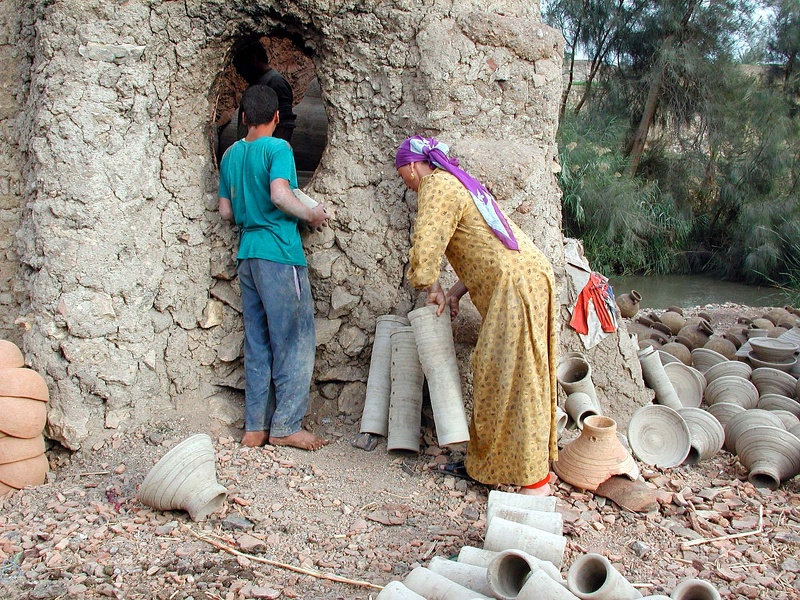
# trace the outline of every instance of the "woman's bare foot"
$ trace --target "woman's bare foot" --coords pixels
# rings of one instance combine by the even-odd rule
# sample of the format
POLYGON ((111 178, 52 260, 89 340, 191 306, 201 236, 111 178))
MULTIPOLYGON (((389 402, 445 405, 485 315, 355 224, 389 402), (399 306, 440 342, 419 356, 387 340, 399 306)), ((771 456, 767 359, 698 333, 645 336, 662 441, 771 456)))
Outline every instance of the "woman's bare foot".
POLYGON ((277 437, 269 436, 269 442, 271 445, 284 446, 289 446, 305 450, 315 451, 330 443, 328 441, 308 431, 302 429, 299 431, 286 437, 277 437))
POLYGON ((552 495, 552 489, 549 483, 544 485, 537 488, 529 488, 521 487, 518 491, 519 494, 533 496, 548 496, 552 495))
POLYGON ((249 447, 257 447, 264 446, 267 442, 269 438, 269 433, 266 431, 247 431, 241 441, 241 445, 249 447))

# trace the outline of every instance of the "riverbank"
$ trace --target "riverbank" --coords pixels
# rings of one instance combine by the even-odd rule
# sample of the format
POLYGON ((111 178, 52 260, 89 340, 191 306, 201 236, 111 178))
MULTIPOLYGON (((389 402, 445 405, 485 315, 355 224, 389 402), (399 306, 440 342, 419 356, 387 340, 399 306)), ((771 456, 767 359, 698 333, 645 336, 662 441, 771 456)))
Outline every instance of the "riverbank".
MULTIPOLYGON (((171 422, 153 423, 83 456, 50 451, 52 471, 49 483, 0 500, 0 594, 12 598, 62 598, 191 599, 285 598, 363 600, 376 597, 379 587, 437 556, 451 557, 465 545, 483 547, 488 489, 436 473, 435 468, 449 457, 432 443, 433 433, 426 430, 427 447, 419 454, 388 453, 383 442, 371 453, 350 445, 358 426, 335 420, 324 432, 332 443, 314 454, 284 447, 244 448, 230 435, 214 436, 218 479, 230 493, 224 509, 203 523, 192 523, 185 513, 154 511, 140 504, 134 496, 147 471, 167 450, 196 431, 187 418, 171 422), (297 567, 350 580, 338 582, 297 572, 297 567), (239 555, 218 549, 219 545, 235 550, 239 555)), ((623 511, 609 500, 558 481, 554 486, 567 540, 563 572, 584 552, 601 552, 645 595, 671 592, 679 581, 690 576, 709 580, 725 598, 797 598, 800 590, 800 477, 772 491, 753 488, 735 456, 723 451, 708 462, 666 470, 643 468, 644 477, 659 496, 659 509, 645 515, 623 511)), ((718 329, 734 323, 739 316, 761 316, 763 310, 739 305, 699 306, 686 312, 708 311, 718 329)))

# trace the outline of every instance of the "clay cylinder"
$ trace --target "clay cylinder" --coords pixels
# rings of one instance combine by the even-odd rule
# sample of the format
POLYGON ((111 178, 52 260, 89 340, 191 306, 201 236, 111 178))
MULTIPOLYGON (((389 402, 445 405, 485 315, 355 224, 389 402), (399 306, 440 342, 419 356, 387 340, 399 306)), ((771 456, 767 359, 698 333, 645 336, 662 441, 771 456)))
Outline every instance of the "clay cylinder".
POLYGON ((553 563, 557 567, 561 566, 566 545, 566 538, 561 535, 552 534, 535 528, 495 516, 487 527, 484 545, 487 550, 500 551, 511 549, 521 550, 536 557, 553 563))
POLYGON ((390 335, 392 352, 391 377, 392 382, 390 399, 387 450, 402 450, 419 451, 419 445, 421 421, 422 393, 424 377, 417 353, 417 348, 413 332, 409 325, 394 330, 390 335))
POLYGON ((469 589, 488 597, 492 597, 492 591, 489 585, 487 574, 487 568, 468 564, 450 560, 440 557, 433 557, 428 566, 430 570, 451 580, 469 589))
POLYGON ((675 409, 681 408, 683 406, 671 382, 664 369, 664 365, 662 364, 658 353, 651 348, 647 348, 637 353, 640 362, 645 383, 655 392, 655 400, 660 404, 675 409))
POLYGON ((678 584, 670 596, 671 600, 721 600, 720 594, 711 584, 706 581, 698 579, 686 579, 678 584))
MULTIPOLYGON (((491 596, 499 600, 513 600, 526 597, 540 599, 566 599, 575 598, 559 580, 555 580, 542 569, 540 560, 520 550, 510 549, 499 553, 496 558, 492 560, 487 571, 488 580, 491 596), (532 578, 536 579, 536 595, 530 595, 527 590, 523 596, 523 589, 532 578)), ((528 588, 532 594, 534 588, 528 588)))
POLYGON ((469 441, 469 431, 461 389, 461 382, 455 350, 449 313, 445 311, 437 317, 438 306, 426 306, 408 313, 409 318, 419 353, 419 358, 428 386, 439 446, 469 441))
POLYGON ((519 523, 558 535, 563 534, 563 518, 560 512, 552 511, 541 511, 529 510, 507 506, 500 504, 494 504, 491 509, 487 509, 486 525, 489 525, 494 517, 498 516, 505 519, 519 523))
POLYGON ((567 574, 567 581, 568 589, 581 600, 633 600, 641 597, 641 593, 628 582, 603 555, 592 553, 588 553, 579 557, 574 561, 567 574))
POLYGON ((546 511, 555 511, 556 507, 556 498, 552 496, 541 497, 537 496, 530 496, 521 494, 505 492, 498 490, 490 490, 488 495, 487 510, 491 510, 494 504, 498 504, 527 510, 546 511))
POLYGON ((597 400, 596 391, 591 377, 592 373, 591 366, 585 356, 572 354, 561 359, 558 364, 557 369, 557 380, 565 392, 568 396, 579 391, 589 396, 594 404, 597 414, 601 414, 602 410, 597 400))
POLYGON ((575 392, 569 395, 565 403, 565 409, 572 421, 578 429, 583 429, 583 425, 585 418, 598 414, 596 403, 590 396, 582 392, 575 392))
POLYGON ((407 575, 403 582, 407 588, 421 595, 428 600, 461 600, 488 599, 488 597, 467 588, 441 575, 423 567, 417 567, 407 575))
POLYGON ((386 585, 376 598, 376 600, 425 600, 424 597, 409 589, 399 581, 393 581, 386 585))
POLYGON ((377 434, 385 437, 388 432, 389 409, 391 389, 391 344, 390 335, 396 328, 409 325, 408 319, 402 316, 390 315, 385 315, 377 318, 369 372, 366 390, 365 403, 362 415, 360 432, 377 434))
POLYGON ((570 420, 569 416, 561 407, 557 406, 556 409, 556 431, 558 436, 560 436, 569 424, 570 420))
POLYGON ((493 558, 497 556, 499 552, 484 549, 471 546, 463 546, 460 551, 457 558, 458 562, 483 567, 487 567, 493 558))

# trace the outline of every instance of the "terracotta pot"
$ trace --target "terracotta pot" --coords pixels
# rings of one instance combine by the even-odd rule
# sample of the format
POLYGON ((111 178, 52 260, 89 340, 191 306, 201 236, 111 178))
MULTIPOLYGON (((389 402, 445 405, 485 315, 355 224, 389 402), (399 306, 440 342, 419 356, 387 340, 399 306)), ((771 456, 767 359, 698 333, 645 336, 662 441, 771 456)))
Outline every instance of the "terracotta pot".
POLYGON ((157 510, 183 510, 188 512, 193 521, 204 521, 208 516, 223 507, 227 492, 226 488, 217 482, 215 464, 215 451, 210 437, 206 434, 196 434, 183 441, 166 453, 147 474, 138 491, 137 496, 140 502, 157 510))
POLYGON ((14 492, 18 491, 17 489, 0 482, 0 498, 7 496, 14 493, 14 492))
POLYGON ((707 342, 703 346, 705 349, 712 350, 724 356, 729 360, 735 360, 737 347, 734 343, 726 339, 722 336, 712 335, 707 342))
POLYGON ((662 323, 668 327, 673 335, 677 335, 681 329, 685 324, 685 320, 682 315, 671 311, 666 311, 661 317, 662 323))
POLYGON ((768 411, 760 409, 750 409, 733 416, 728 422, 725 428, 725 440, 724 445, 725 449, 734 454, 738 454, 738 439, 742 432, 758 426, 768 426, 783 429, 783 424, 779 417, 768 411))
POLYGON ((755 408, 759 399, 759 393, 757 388, 751 381, 735 376, 727 376, 717 378, 711 383, 707 385, 704 396, 705 403, 710 406, 720 402, 728 402, 738 404, 747 409, 755 408))
POLYGON ((737 454, 740 461, 749 471, 748 479, 754 486, 776 490, 781 483, 792 478, 800 472, 800 440, 794 435, 778 427, 762 426, 755 426, 741 432, 736 442, 737 454))
POLYGON ((677 335, 690 341, 693 349, 702 347, 708 340, 713 331, 706 321, 701 320, 700 322, 696 324, 688 323, 681 328, 677 335))
POLYGON ((0 432, 19 438, 31 438, 41 435, 46 423, 47 413, 47 404, 38 400, 24 398, 0 396, 0 432))
POLYGON ((669 468, 677 466, 684 462, 691 448, 691 438, 689 429, 686 423, 677 411, 666 406, 652 405, 646 405, 635 411, 628 425, 628 441, 634 455, 641 461, 646 464, 663 468, 669 468))
POLYGON ((756 329, 769 329, 775 325, 771 320, 763 317, 758 317, 760 318, 753 319, 751 323, 752 328, 756 329))
POLYGON ((723 334, 723 338, 731 342, 735 346, 737 350, 745 343, 747 342, 747 337, 743 334, 729 331, 723 334))
POLYGON ((604 556, 594 553, 587 553, 577 558, 571 566, 567 574, 567 585, 569 590, 579 598, 583 600, 631 600, 642 597, 640 593, 624 578, 604 556))
POLYGON ((0 481, 10 487, 20 489, 29 486, 36 486, 44 483, 49 469, 49 464, 45 453, 34 457, 18 461, 2 464, 0 464, 0 481))
POLYGON ((639 305, 642 298, 640 294, 635 290, 631 290, 631 292, 620 295, 616 297, 616 301, 622 316, 626 318, 631 318, 636 315, 639 309, 639 305))
POLYGON ((0 369, 11 368, 20 368, 24 366, 24 359, 20 350, 14 343, 6 340, 0 340, 0 369))
POLYGON ((781 336, 788 331, 789 328, 781 326, 775 326, 767 329, 767 338, 777 338, 781 336))
POLYGON ((390 335, 392 352, 391 378, 392 382, 390 399, 387 450, 408 450, 414 452, 419 451, 424 375, 419 360, 413 332, 410 326, 403 326, 395 329, 390 335))
POLYGON ((636 319, 637 323, 644 326, 648 328, 651 328, 654 322, 653 320, 648 317, 644 316, 641 316, 636 319))
POLYGON ((45 443, 42 435, 31 438, 20 438, 4 435, 0 437, 0 464, 4 464, 32 458, 41 455, 45 453, 45 443))
POLYGON ((787 331, 792 329, 792 328, 796 327, 799 321, 798 317, 794 315, 790 315, 783 318, 776 326, 786 329, 787 331))
POLYGON ((682 308, 678 306, 670 306, 668 307, 667 307, 666 311, 676 313, 682 316, 684 315, 684 312, 682 308))
POLYGON ((583 431, 579 437, 567 445, 560 451, 558 460, 553 463, 554 472, 563 480, 578 488, 595 491, 599 485, 614 475, 625 475, 635 481, 639 476, 639 469, 629 452, 623 446, 617 436, 617 425, 613 419, 603 416, 590 416, 585 419, 583 431))
POLYGON ((27 368, 9 368, 5 369, 0 369, 0 395, 11 397, 29 398, 46 402, 49 398, 49 394, 47 386, 43 378, 37 372, 27 368))
POLYGON ((361 422, 360 432, 374 433, 385 437, 388 433, 389 406, 391 393, 391 345, 390 336, 392 331, 401 326, 410 326, 407 318, 395 315, 385 315, 377 318, 375 334, 372 350, 364 407, 361 422))
POLYGON ((684 462, 692 465, 704 460, 711 458, 723 448, 725 433, 722 425, 712 414, 699 408, 684 408, 677 411, 689 427, 691 443, 689 454, 684 462))

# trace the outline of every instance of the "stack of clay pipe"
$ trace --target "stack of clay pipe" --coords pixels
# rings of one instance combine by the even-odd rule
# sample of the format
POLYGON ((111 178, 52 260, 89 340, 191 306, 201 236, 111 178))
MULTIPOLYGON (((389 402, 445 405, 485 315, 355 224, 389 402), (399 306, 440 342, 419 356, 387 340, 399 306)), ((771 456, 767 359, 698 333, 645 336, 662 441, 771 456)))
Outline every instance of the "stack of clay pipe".
POLYGON ((0 340, 0 497, 23 488, 43 484, 49 468, 45 450, 44 438, 42 434, 46 420, 46 409, 49 396, 45 381, 38 373, 24 366, 24 359, 18 347, 9 341, 0 340))
MULTIPOLYGON (((487 529, 483 549, 469 546, 462 548, 456 560, 434 557, 427 567, 416 567, 401 581, 394 581, 385 586, 376 600, 545 600, 633 600, 644 597, 603 555, 592 553, 582 555, 573 563, 564 580, 560 571, 566 544, 562 531, 563 522, 560 513, 555 511, 556 499, 552 497, 533 497, 492 490, 489 494, 487 513, 487 529)), ((648 600, 720 600, 720 596, 714 587, 701 579, 685 579, 674 589, 671 596, 647 596, 648 600)))

